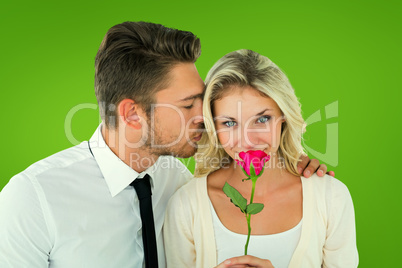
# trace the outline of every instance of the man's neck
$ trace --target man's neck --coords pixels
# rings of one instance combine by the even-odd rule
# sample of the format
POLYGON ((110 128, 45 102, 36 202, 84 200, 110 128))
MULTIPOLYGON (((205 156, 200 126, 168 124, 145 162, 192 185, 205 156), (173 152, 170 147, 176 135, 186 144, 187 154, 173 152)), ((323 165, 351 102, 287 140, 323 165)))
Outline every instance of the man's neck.
POLYGON ((102 130, 102 135, 105 142, 112 152, 126 164, 134 170, 139 173, 143 172, 154 164, 157 160, 159 156, 150 153, 148 149, 144 146, 132 146, 140 143, 134 139, 134 141, 128 141, 126 133, 121 133, 117 130, 106 129, 103 125, 102 130))

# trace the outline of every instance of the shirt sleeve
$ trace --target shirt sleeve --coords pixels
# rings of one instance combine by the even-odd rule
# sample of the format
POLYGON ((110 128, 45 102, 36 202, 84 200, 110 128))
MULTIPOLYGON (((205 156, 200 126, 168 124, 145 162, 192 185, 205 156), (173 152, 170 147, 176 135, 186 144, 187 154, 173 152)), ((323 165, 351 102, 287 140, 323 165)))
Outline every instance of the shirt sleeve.
POLYGON ((34 267, 39 268, 44 267, 48 267, 49 254, 52 246, 42 208, 35 188, 30 179, 23 175, 19 174, 11 179, 9 183, 4 187, 0 194, 0 267, 34 267))
POLYGON ((196 267, 196 253, 192 229, 192 213, 189 207, 189 203, 186 197, 186 194, 183 189, 179 189, 169 202, 165 216, 164 231, 164 238, 166 258, 168 268, 183 267, 196 267))
POLYGON ((356 243, 356 238, 355 217, 353 204, 351 196, 347 188, 343 183, 333 177, 329 183, 329 193, 327 196, 327 210, 328 216, 326 242, 323 248, 323 268, 353 268, 358 266, 358 255, 356 243))

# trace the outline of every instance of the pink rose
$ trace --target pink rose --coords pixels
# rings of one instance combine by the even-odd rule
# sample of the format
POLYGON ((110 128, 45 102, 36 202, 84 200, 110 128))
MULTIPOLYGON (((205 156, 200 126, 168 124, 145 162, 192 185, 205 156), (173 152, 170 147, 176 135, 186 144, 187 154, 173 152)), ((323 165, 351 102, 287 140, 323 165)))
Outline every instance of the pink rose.
POLYGON ((235 159, 236 163, 242 167, 242 168, 248 176, 254 177, 255 176, 259 176, 264 167, 265 163, 270 160, 270 156, 268 155, 264 152, 260 150, 250 150, 246 152, 241 152, 240 151, 239 156, 243 161, 242 161, 235 159), (254 175, 251 169, 251 165, 253 166, 255 174, 254 175))

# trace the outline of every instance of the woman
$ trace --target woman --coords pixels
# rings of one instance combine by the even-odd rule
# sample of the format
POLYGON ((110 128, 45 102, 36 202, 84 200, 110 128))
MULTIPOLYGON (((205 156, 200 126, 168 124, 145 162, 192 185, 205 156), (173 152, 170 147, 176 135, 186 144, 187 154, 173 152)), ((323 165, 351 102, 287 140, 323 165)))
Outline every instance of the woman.
POLYGON ((169 203, 165 221, 165 242, 168 267, 213 267, 220 263, 219 267, 340 267, 344 268, 357 267, 358 259, 356 244, 354 212, 352 201, 348 190, 342 182, 329 176, 320 179, 314 175, 308 180, 297 173, 297 162, 302 153, 301 138, 304 124, 299 103, 287 78, 281 70, 269 59, 250 50, 239 50, 226 55, 215 64, 207 75, 203 110, 205 118, 206 132, 199 144, 195 174, 196 178, 176 192, 169 203), (232 204, 222 189, 226 182, 238 190, 246 199, 250 201, 251 181, 241 181, 246 177, 234 160, 239 158, 239 153, 247 150, 261 150, 270 155, 271 159, 266 163, 264 172, 256 184, 254 202, 264 204, 264 209, 259 213, 251 217, 251 239, 248 253, 254 256, 233 257, 242 255, 248 230, 244 214, 232 204))

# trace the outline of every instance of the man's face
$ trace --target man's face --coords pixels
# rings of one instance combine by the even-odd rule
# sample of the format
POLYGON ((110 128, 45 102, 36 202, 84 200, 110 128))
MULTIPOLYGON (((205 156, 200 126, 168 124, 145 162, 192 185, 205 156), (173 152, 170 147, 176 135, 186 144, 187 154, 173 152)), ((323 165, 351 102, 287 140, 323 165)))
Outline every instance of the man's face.
POLYGON ((194 155, 197 149, 196 142, 200 140, 203 129, 202 106, 202 100, 204 88, 204 82, 200 77, 194 63, 181 63, 172 68, 170 75, 170 83, 168 87, 157 92, 155 96, 156 104, 152 106, 150 118, 148 118, 149 130, 148 140, 146 145, 152 154, 161 155, 171 155, 184 158, 189 157, 194 155))

